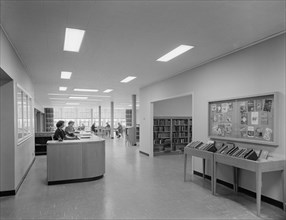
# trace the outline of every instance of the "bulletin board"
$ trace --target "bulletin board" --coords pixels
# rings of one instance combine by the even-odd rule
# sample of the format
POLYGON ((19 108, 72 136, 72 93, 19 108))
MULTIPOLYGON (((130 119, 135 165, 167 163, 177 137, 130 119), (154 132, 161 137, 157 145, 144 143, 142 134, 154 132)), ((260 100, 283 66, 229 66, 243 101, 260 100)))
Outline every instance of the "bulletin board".
POLYGON ((244 97, 234 98, 226 100, 208 101, 208 107, 209 115, 208 120, 209 138, 243 142, 277 146, 278 142, 277 115, 278 106, 277 101, 278 92, 266 94, 244 97))

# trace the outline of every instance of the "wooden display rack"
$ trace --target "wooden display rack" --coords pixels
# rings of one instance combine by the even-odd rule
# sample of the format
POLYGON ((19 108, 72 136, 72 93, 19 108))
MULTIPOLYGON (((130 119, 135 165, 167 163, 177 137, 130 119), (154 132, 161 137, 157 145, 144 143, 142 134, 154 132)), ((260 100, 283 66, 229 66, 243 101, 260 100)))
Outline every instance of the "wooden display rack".
POLYGON ((247 159, 233 157, 228 155, 224 155, 219 153, 213 153, 208 151, 200 150, 193 148, 185 147, 184 154, 185 155, 184 160, 184 181, 186 181, 187 161, 187 157, 190 156, 190 160, 191 172, 193 175, 192 162, 192 156, 203 158, 203 174, 205 177, 205 160, 209 160, 211 164, 211 186, 212 194, 216 196, 217 172, 217 164, 219 163, 231 166, 233 167, 233 179, 234 191, 237 192, 238 190, 238 169, 243 169, 255 172, 256 178, 256 196, 257 212, 257 216, 260 216, 261 204, 262 175, 263 173, 270 172, 281 171, 282 181, 283 208, 285 212, 286 210, 284 190, 284 182, 285 184, 284 176, 284 172, 285 160, 281 158, 269 158, 268 160, 258 161, 247 160, 247 159))
POLYGON ((216 194, 216 190, 217 168, 217 164, 219 163, 231 166, 233 166, 234 170, 233 182, 234 186, 234 191, 237 192, 238 186, 238 172, 237 168, 239 168, 255 172, 256 178, 256 197, 257 211, 257 215, 260 216, 261 204, 261 200, 262 178, 262 174, 266 172, 282 171, 282 186, 283 204, 283 208, 285 212, 285 207, 284 184, 284 173, 285 159, 271 158, 267 160, 259 161, 255 161, 233 157, 216 153, 214 153, 213 182, 214 185, 213 190, 214 188, 213 194, 216 194))

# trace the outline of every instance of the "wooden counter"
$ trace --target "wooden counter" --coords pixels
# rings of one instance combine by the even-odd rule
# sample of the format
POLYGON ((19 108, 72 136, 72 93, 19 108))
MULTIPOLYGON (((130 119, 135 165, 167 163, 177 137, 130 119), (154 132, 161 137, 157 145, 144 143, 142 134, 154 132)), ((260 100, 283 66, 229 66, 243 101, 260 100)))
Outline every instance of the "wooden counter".
POLYGON ((57 184, 75 182, 88 181, 95 180, 100 178, 104 176, 105 170, 105 140, 99 137, 93 135, 89 138, 83 138, 79 140, 65 140, 61 142, 57 141, 47 141, 47 178, 48 184, 57 184))

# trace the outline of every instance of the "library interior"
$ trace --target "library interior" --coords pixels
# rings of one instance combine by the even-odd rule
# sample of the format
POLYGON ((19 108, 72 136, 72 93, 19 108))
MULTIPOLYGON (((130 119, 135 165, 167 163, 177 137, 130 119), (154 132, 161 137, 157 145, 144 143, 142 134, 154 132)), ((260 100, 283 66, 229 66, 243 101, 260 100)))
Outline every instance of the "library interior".
POLYGON ((151 1, 147 0, 133 1, 120 0, 116 1, 16 0, 0 0, 0 215, 1 219, 280 219, 286 220, 286 51, 286 0, 264 1, 182 1, 173 0, 151 1))

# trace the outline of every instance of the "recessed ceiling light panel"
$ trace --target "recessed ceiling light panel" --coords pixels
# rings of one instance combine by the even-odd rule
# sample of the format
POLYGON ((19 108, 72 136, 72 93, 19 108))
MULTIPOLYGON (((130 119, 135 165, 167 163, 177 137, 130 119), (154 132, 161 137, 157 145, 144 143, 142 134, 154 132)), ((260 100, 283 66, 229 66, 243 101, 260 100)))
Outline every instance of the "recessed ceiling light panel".
POLYGON ((59 91, 66 91, 67 89, 67 87, 59 87, 59 91))
POLYGON ((64 51, 77 52, 79 52, 81 45, 85 32, 84 30, 68 28, 66 28, 65 35, 64 47, 64 51))
POLYGON ((107 89, 102 92, 107 93, 108 93, 114 90, 112 89, 107 89))
POLYGON ((72 72, 62 71, 61 74, 61 79, 70 79, 72 74, 72 72))
POLYGON ((98 92, 98 90, 96 89, 83 89, 75 88, 74 91, 87 92, 98 92))
POLYGON ((137 77, 133 76, 129 76, 124 79, 119 82, 123 83, 127 83, 135 79, 137 77))
POLYGON ((89 98, 87 97, 80 97, 70 96, 69 99, 77 99, 84 100, 89 98))
POLYGON ((172 59, 180 55, 193 48, 193 46, 185 45, 180 45, 180 46, 174 49, 168 53, 158 59, 157 60, 157 61, 166 62, 167 62, 172 59))
POLYGON ((81 103, 66 103, 66 105, 79 105, 81 103))

